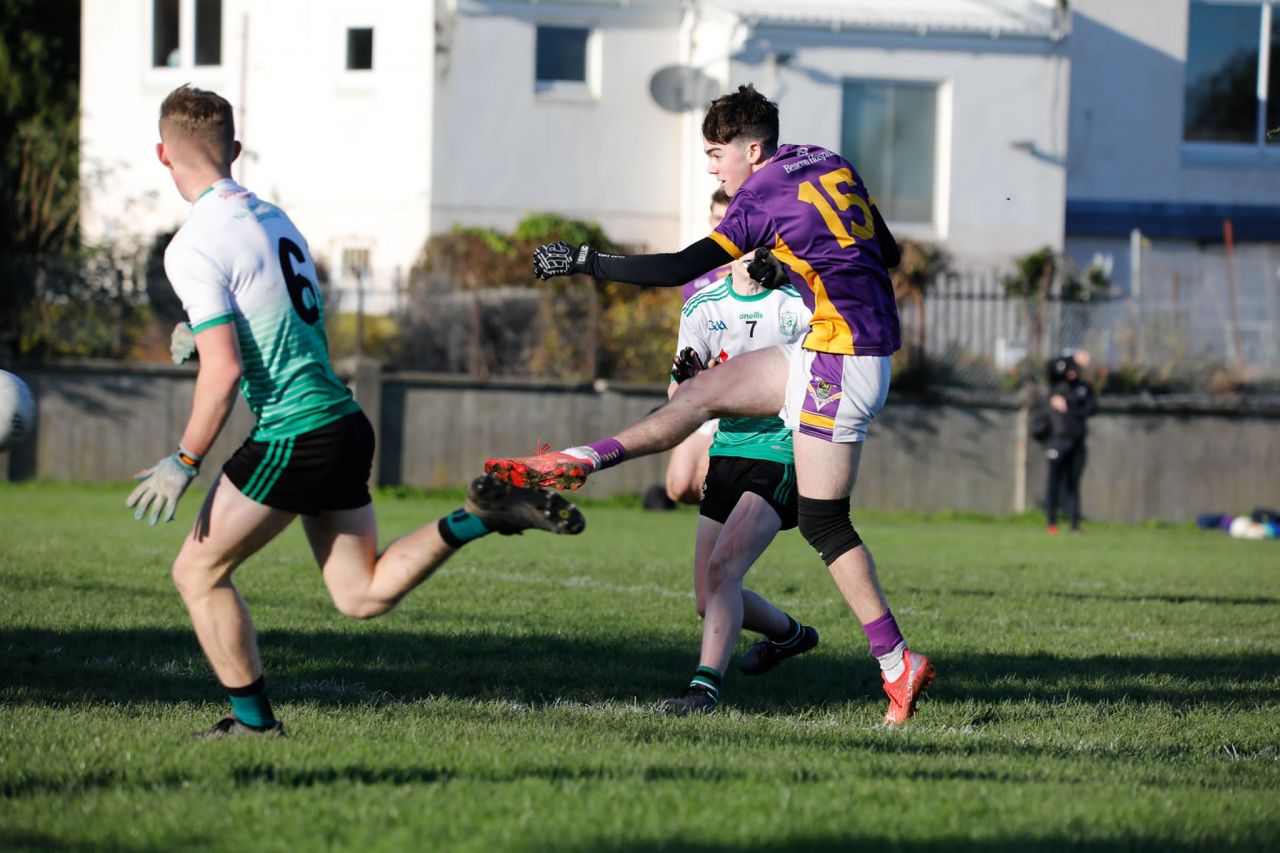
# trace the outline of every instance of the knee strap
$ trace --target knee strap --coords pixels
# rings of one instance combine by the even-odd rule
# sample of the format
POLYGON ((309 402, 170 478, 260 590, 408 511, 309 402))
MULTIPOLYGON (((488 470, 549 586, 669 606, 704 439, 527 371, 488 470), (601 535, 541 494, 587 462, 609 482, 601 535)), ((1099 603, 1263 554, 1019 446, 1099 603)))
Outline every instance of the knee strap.
POLYGON ((813 547, 828 566, 845 553, 863 543, 850 521, 850 498, 823 500, 798 496, 798 528, 808 543, 813 547))

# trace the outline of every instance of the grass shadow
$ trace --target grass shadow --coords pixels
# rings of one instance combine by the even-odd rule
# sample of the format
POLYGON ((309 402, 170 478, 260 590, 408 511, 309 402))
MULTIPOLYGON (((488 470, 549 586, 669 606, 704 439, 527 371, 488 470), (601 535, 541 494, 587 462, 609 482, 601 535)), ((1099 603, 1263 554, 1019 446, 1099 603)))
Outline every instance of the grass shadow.
MULTIPOLYGON (((394 629, 329 631, 272 630, 263 632, 260 640, 274 699, 337 706, 373 701, 386 704, 442 696, 480 701, 549 702, 654 701, 679 691, 696 662, 693 651, 674 639, 622 635, 606 640, 479 631, 460 636, 394 629)), ((1126 701, 1246 707, 1280 702, 1280 655, 1254 652, 1246 655, 1138 655, 970 654, 937 661, 940 675, 931 693, 936 701, 969 700, 984 703, 1036 700, 1104 703, 1126 701)), ((6 704, 49 703, 61 705, 218 699, 222 696, 190 631, 166 628, 54 630, 25 628, 0 630, 0 675, 6 686, 6 704)), ((729 683, 733 706, 753 712, 773 712, 880 697, 878 670, 864 658, 820 651, 795 659, 763 679, 746 679, 732 672, 729 683)))

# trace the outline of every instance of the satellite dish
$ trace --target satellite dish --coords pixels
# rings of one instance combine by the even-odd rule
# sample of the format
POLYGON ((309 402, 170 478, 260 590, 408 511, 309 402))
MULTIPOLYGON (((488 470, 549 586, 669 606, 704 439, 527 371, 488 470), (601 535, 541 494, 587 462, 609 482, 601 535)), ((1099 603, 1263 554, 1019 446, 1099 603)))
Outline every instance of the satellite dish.
POLYGON ((650 81, 650 92, 653 99, 661 109, 673 112, 682 112, 694 109, 703 109, 720 94, 719 83, 700 69, 688 66, 675 65, 664 67, 655 72, 650 81))

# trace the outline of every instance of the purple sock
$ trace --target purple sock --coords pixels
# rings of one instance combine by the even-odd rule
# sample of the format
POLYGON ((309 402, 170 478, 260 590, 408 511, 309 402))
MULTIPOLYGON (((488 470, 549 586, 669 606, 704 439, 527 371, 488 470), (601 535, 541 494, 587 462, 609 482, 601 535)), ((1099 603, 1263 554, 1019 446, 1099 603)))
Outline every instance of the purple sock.
POLYGON ((609 438, 586 445, 591 450, 597 454, 600 460, 597 470, 609 468, 624 461, 626 456, 625 448, 615 438, 609 438))
POLYGON ((905 643, 904 639, 891 612, 887 610, 884 615, 873 621, 862 626, 869 641, 872 656, 878 658, 891 652, 901 643, 905 643))

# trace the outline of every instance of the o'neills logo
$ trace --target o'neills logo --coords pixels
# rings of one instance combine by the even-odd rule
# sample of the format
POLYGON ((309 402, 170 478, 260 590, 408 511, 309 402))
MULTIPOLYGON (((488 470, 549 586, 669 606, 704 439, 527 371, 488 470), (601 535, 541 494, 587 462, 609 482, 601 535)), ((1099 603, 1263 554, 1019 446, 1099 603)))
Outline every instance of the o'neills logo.
POLYGON ((744 320, 755 320, 764 319, 764 313, 757 311, 750 313, 742 313, 739 315, 739 319, 744 320))

